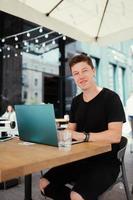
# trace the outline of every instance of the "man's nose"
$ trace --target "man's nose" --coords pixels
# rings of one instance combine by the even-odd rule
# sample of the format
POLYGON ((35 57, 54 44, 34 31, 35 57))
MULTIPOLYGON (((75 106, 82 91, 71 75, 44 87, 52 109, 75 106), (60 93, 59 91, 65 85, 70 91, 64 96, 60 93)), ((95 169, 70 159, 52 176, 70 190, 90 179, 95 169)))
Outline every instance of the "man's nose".
POLYGON ((81 78, 85 75, 81 72, 79 74, 80 79, 81 78))

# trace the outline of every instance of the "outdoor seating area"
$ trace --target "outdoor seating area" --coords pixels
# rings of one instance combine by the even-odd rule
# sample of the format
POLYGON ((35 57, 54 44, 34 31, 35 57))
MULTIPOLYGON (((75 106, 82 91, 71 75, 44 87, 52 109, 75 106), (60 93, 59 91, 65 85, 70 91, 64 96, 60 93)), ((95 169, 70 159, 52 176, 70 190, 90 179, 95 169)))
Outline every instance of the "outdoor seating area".
POLYGON ((0 0, 0 200, 133 200, 133 19, 133 0, 95 0, 91 1, 85 0, 37 0, 0 0))

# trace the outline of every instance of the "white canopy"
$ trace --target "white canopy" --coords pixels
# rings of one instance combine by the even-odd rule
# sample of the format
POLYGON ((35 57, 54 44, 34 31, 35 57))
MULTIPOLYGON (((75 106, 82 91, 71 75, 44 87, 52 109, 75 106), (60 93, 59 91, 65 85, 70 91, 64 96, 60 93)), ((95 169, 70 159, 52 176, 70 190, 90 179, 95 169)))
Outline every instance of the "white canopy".
POLYGON ((0 0, 0 10, 14 15, 46 27, 55 31, 60 32, 70 37, 80 41, 89 42, 97 42, 100 44, 109 44, 117 41, 117 42, 130 39, 133 39, 133 0, 0 0))

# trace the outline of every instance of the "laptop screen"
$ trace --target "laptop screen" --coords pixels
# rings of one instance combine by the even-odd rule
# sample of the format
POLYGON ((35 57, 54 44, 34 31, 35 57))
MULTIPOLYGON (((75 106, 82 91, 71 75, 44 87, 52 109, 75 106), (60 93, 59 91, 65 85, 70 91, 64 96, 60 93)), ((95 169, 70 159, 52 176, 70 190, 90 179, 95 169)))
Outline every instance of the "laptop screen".
POLYGON ((15 109, 17 118, 18 127, 19 135, 20 139, 29 142, 38 143, 42 144, 46 144, 54 146, 58 146, 57 134, 56 125, 55 119, 54 108, 52 104, 42 104, 38 105, 15 105, 15 109))

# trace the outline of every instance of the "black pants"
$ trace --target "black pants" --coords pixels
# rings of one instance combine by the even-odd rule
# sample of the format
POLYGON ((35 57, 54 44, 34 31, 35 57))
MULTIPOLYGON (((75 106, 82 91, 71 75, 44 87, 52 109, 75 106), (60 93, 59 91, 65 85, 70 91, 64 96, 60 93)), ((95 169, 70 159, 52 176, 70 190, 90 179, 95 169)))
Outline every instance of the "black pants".
POLYGON ((86 200, 90 199, 91 200, 96 200, 99 195, 101 194, 114 183, 119 173, 119 166, 118 162, 95 162, 91 161, 91 159, 86 159, 82 160, 67 164, 57 167, 50 169, 44 176, 44 178, 48 179, 51 183, 46 187, 44 193, 45 191, 46 196, 53 198, 55 200, 70 200, 70 192, 74 191, 78 193, 86 200), (64 185, 67 183, 71 182, 75 182, 74 187, 73 187, 71 191, 70 189, 64 185))

